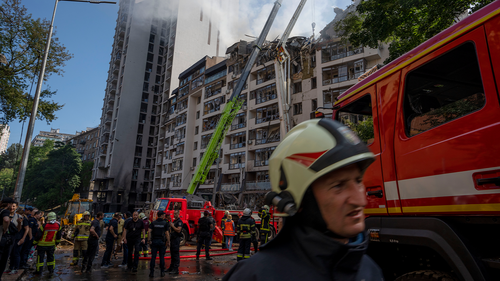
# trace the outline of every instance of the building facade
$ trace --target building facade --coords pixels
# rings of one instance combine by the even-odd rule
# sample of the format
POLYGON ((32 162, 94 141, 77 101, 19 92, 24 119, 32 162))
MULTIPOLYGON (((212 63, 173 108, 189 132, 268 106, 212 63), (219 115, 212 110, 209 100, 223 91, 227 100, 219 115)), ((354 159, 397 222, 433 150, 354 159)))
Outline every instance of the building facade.
POLYGON ((160 129, 161 106, 171 96, 171 90, 177 87, 179 82, 179 74, 205 55, 217 55, 222 48, 219 43, 218 20, 214 12, 223 9, 226 0, 210 4, 207 9, 206 1, 197 0, 167 1, 158 0, 144 1, 121 0, 119 10, 101 119, 99 160, 96 165, 94 197, 98 204, 97 210, 108 212, 131 210, 142 207, 151 201, 155 171, 158 138, 160 129))
POLYGON ((38 135, 36 135, 34 139, 33 138, 31 146, 39 147, 43 146, 43 145, 46 140, 51 140, 55 142, 62 142, 66 143, 67 140, 75 136, 75 135, 72 134, 60 133, 60 129, 52 129, 49 131, 40 131, 38 135))
MULTIPOLYGON (((252 69, 240 98, 245 100, 244 104, 226 135, 221 148, 219 163, 213 164, 204 184, 200 185, 197 195, 214 202, 217 207, 242 209, 247 207, 257 209, 263 205, 264 196, 270 189, 268 166, 270 156, 283 138, 279 104, 273 51, 276 47, 274 43, 268 41, 262 49, 256 63, 252 69)), ((239 78, 251 51, 251 42, 240 41, 227 49, 227 60, 210 67, 199 63, 192 66, 180 76, 179 87, 168 101, 164 102, 162 111, 154 189, 154 198, 187 195, 186 191, 196 168, 207 146, 224 106, 239 78)), ((291 107, 290 112, 292 126, 310 119, 310 113, 320 107, 331 108, 337 96, 356 83, 359 77, 369 69, 381 63, 389 55, 386 49, 355 48, 349 44, 343 43, 325 29, 321 38, 312 44, 308 38, 300 37, 290 38, 287 43, 287 49, 292 59, 290 74, 291 107)), ((323 110, 330 119, 331 110, 323 110)))
POLYGON ((96 172, 96 168, 94 168, 98 159, 99 147, 99 135, 100 131, 98 126, 94 128, 88 128, 84 131, 79 132, 77 131, 74 137, 67 140, 66 143, 72 145, 81 156, 81 159, 84 164, 83 168, 87 168, 86 167, 85 163, 92 163, 90 171, 90 175, 87 175, 84 170, 84 176, 89 178, 82 179, 81 178, 82 182, 75 192, 80 194, 80 198, 85 198, 92 199, 93 180, 91 180, 96 172))
POLYGON ((5 153, 8 147, 8 144, 10 136, 10 126, 8 125, 0 125, 0 154, 1 154, 5 153))

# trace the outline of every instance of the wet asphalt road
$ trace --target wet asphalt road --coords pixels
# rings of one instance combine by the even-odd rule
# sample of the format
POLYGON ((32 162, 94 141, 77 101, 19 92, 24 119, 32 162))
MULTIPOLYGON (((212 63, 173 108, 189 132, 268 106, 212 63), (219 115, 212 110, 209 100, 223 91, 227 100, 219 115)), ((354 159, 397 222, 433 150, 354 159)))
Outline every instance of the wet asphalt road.
MULTIPOLYGON (((99 257, 94 260, 93 269, 92 273, 80 273, 80 267, 70 265, 72 257, 72 248, 68 246, 64 246, 56 251, 56 268, 53 275, 49 275, 47 270, 45 269, 42 275, 34 275, 32 270, 27 272, 18 280, 69 280, 73 281, 86 280, 142 280, 140 281, 169 279, 176 280, 221 280, 222 278, 236 262, 236 254, 221 256, 213 256, 213 260, 208 261, 202 256, 198 262, 194 259, 181 259, 179 271, 180 275, 171 275, 167 274, 164 278, 160 277, 159 261, 156 262, 154 279, 149 277, 149 260, 140 260, 137 273, 126 272, 124 268, 117 267, 123 259, 120 253, 117 259, 112 258, 113 268, 105 269, 101 269, 100 265, 104 251, 103 247, 100 248, 99 257)), ((190 249, 194 249, 193 245, 180 248, 181 250, 190 249)), ((165 265, 167 269, 170 263, 170 259, 165 259, 165 265)), ((181 256, 196 254, 191 252, 186 253, 180 252, 181 256)), ((213 245, 213 248, 220 249, 220 243, 213 245)))

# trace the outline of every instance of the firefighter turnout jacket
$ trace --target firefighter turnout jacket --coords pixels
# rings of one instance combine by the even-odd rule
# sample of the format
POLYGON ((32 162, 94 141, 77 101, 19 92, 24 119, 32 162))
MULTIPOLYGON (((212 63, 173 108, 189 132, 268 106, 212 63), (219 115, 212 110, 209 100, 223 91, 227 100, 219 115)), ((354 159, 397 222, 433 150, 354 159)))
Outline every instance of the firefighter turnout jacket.
POLYGON ((256 232, 255 227, 255 223, 254 219, 249 216, 243 216, 238 220, 237 229, 237 234, 239 237, 239 239, 250 239, 253 235, 254 237, 256 232))
POLYGON ((60 243, 61 237, 61 230, 62 228, 59 222, 55 221, 56 222, 52 223, 49 222, 45 224, 40 226, 40 231, 43 233, 39 241, 34 241, 34 244, 40 246, 44 247, 45 246, 55 246, 60 243))
POLYGON ((259 227, 259 229, 261 233, 269 233, 270 231, 270 215, 267 210, 263 209, 258 214, 261 219, 260 229, 259 227))
POLYGON ((84 220, 83 218, 77 223, 76 228, 74 234, 74 236, 75 240, 80 241, 87 241, 89 237, 90 233, 91 224, 90 220, 84 220))

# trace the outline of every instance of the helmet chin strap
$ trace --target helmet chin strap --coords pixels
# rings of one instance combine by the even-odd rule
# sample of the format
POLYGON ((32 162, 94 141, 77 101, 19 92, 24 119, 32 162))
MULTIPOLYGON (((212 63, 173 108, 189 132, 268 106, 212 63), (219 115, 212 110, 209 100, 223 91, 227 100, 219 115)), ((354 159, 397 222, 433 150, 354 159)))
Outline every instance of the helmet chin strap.
POLYGON ((325 221, 322 215, 317 202, 313 193, 310 188, 308 188, 303 198, 301 206, 301 211, 295 215, 300 223, 300 224, 308 226, 313 228, 321 232, 326 235, 335 239, 347 239, 349 238, 340 235, 328 229, 325 221))

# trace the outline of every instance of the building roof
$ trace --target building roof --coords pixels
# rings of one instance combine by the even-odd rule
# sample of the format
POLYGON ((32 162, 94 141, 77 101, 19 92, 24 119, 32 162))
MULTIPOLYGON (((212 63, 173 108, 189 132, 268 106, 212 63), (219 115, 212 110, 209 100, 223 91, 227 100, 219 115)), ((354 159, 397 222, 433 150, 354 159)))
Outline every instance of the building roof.
POLYGON ((187 77, 192 72, 200 68, 205 65, 206 60, 208 56, 205 56, 197 62, 181 73, 179 75, 179 79, 181 80, 187 77))

